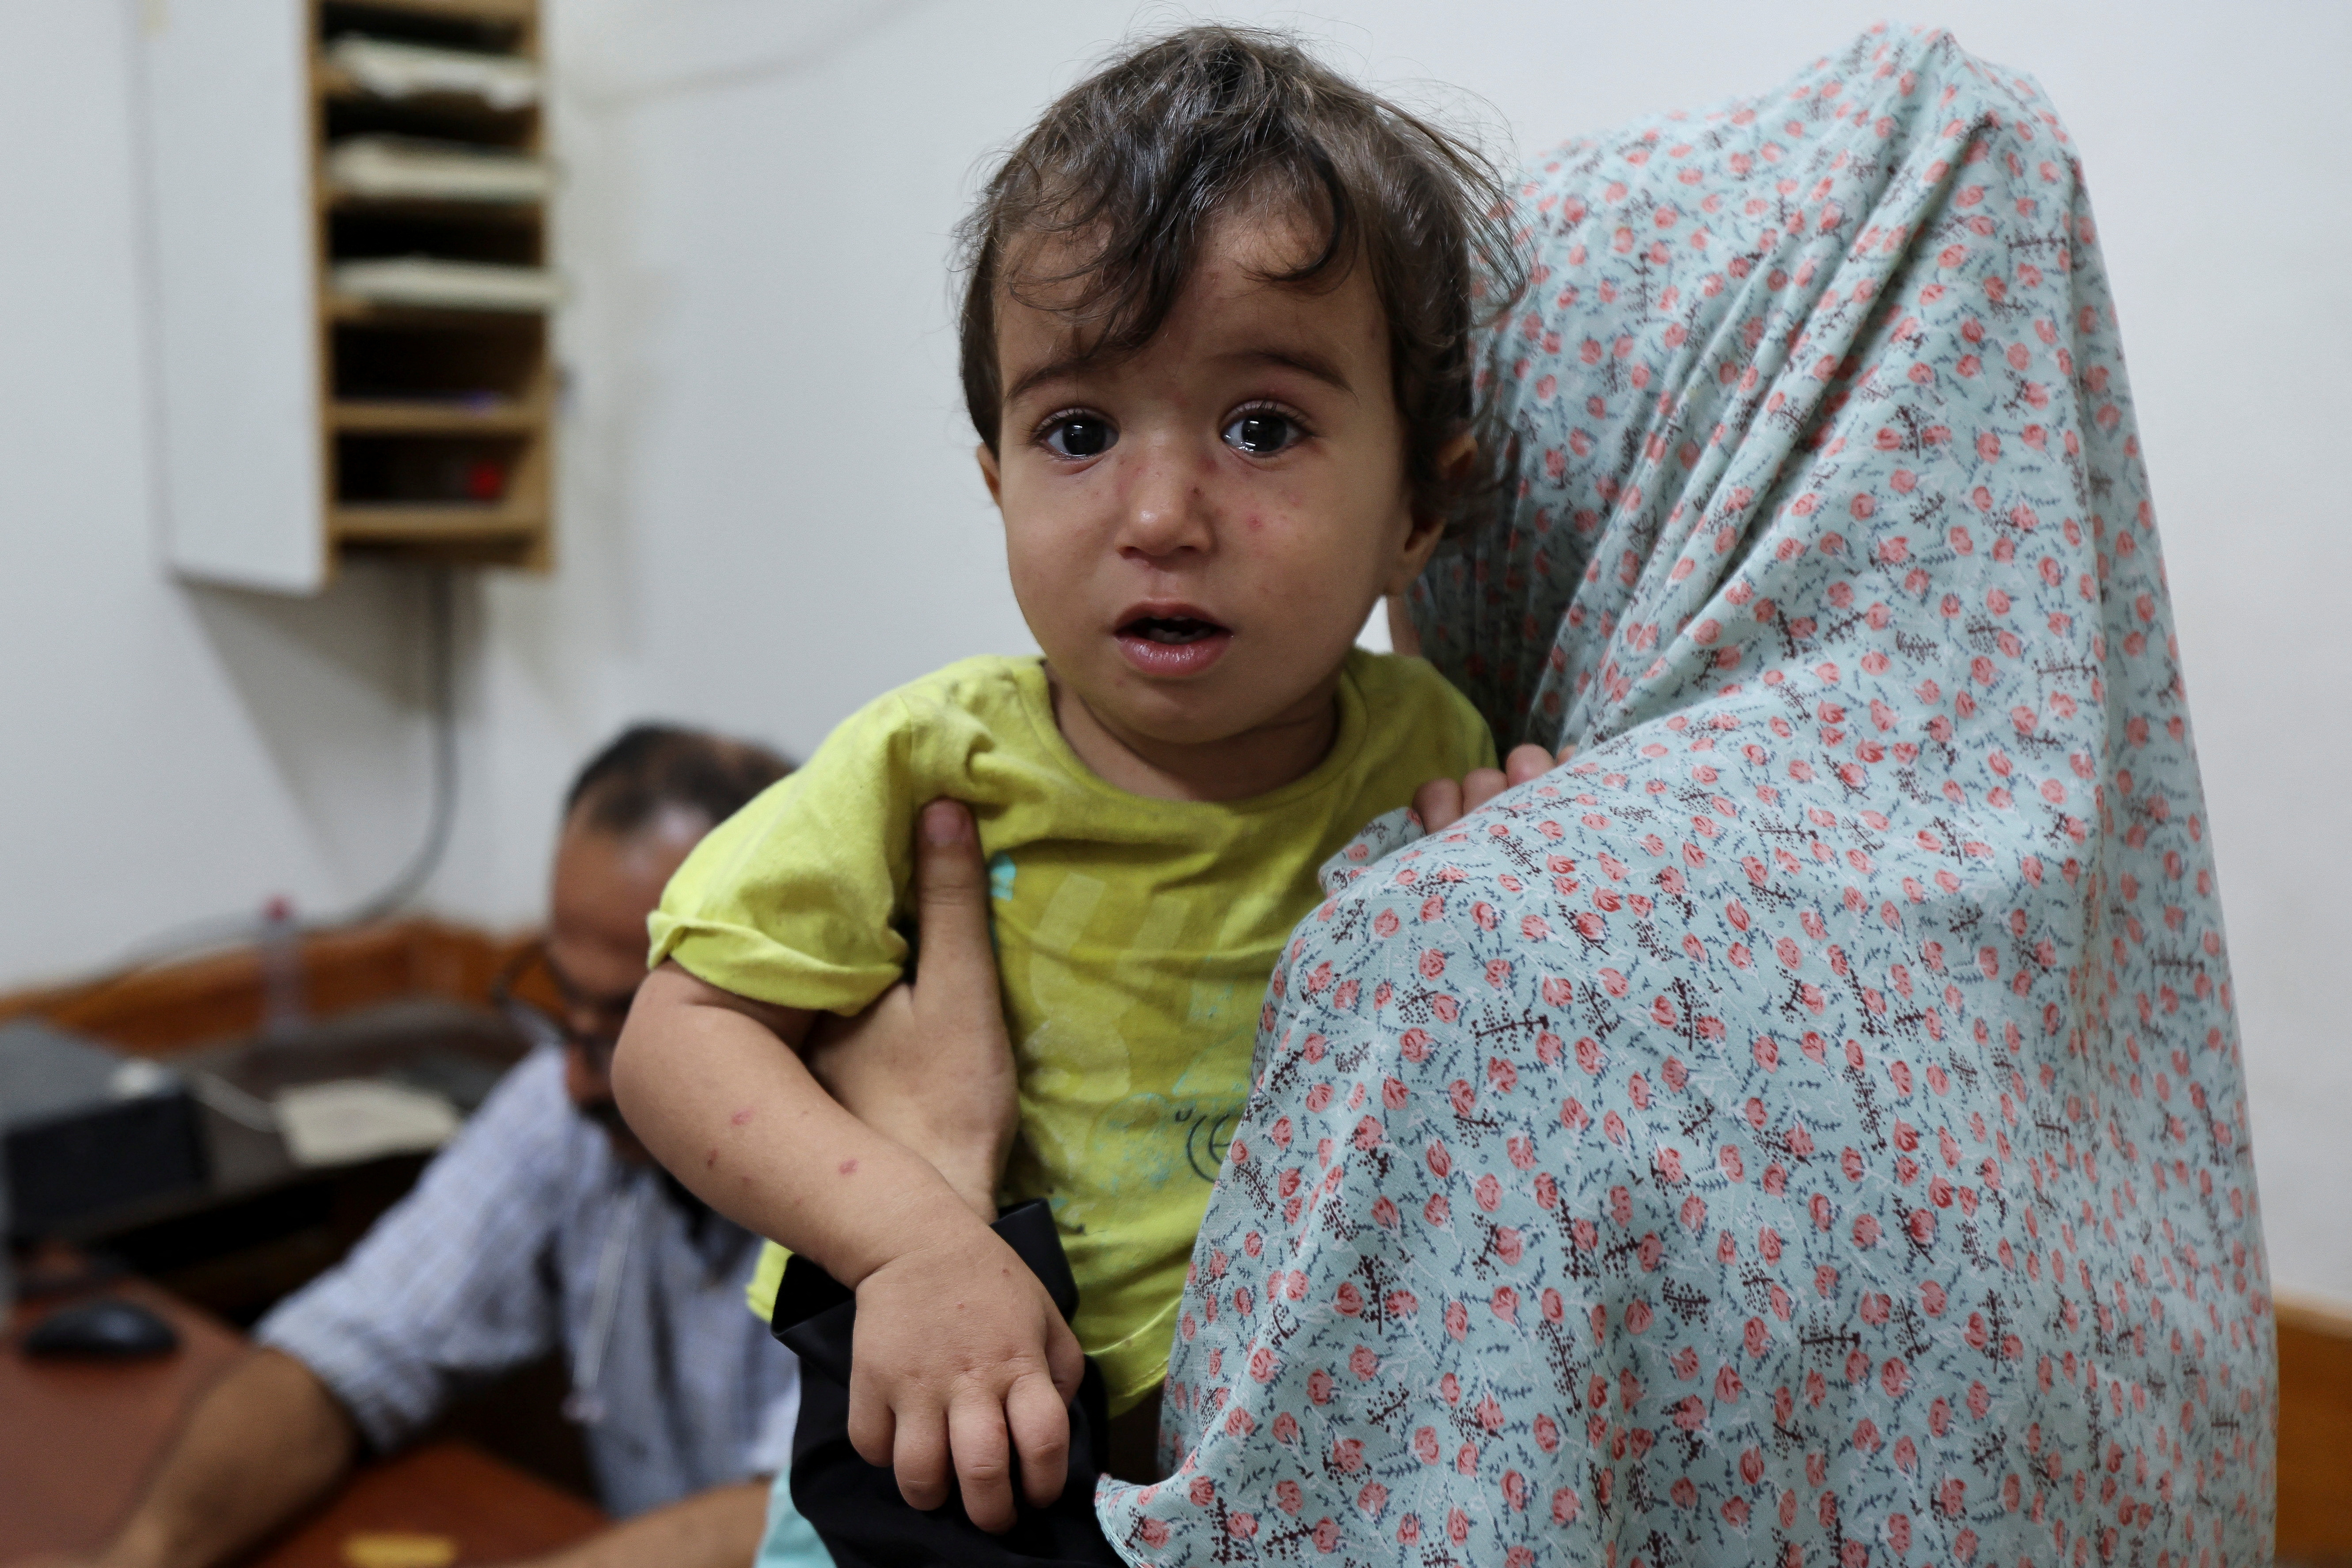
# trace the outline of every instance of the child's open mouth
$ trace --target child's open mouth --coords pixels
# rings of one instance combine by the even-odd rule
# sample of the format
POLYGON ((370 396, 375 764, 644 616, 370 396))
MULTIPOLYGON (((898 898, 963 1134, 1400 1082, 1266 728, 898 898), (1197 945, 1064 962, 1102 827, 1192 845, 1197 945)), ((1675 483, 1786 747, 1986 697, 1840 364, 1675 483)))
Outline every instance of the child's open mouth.
POLYGON ((1230 629, 1204 616, 1183 609, 1134 615, 1118 626, 1115 637, 1131 666, 1144 675, 1164 677, 1192 675, 1206 669, 1221 657, 1234 637, 1230 629))

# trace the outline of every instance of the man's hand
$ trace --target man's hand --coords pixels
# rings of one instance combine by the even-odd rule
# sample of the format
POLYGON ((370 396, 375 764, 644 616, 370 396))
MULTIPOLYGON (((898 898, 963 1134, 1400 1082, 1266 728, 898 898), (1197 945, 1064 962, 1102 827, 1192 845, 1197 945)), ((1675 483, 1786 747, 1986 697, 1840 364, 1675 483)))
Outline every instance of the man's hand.
POLYGON ((746 1568, 757 1554, 764 1530, 771 1485, 762 1479, 713 1488, 635 1516, 566 1549, 509 1568, 746 1568))
POLYGON ((892 1464, 903 1498, 917 1510, 931 1510, 948 1501, 950 1467, 968 1516, 983 1530, 1002 1532, 1015 1521, 1010 1467, 1017 1451, 1023 1492, 1034 1507, 1050 1505, 1066 1486, 1069 1432, 1066 1407, 1084 1373, 1081 1348, 1040 1281, 995 1233, 959 1214, 947 1215, 917 1243, 872 1271, 857 1286, 848 1426, 852 1445, 870 1465, 892 1464))
POLYGON ((207 1568, 235 1555, 329 1490, 342 1474, 357 1447, 356 1434, 341 1407, 309 1367, 281 1352, 263 1348, 236 1362, 197 1400, 185 1424, 157 1464, 131 1514, 107 1545, 88 1558, 68 1555, 37 1558, 19 1568, 207 1568))
POLYGON ((912 981, 895 986, 855 1019, 821 1018, 804 1053, 810 1069, 832 1097, 866 1125, 926 1157, 984 1223, 995 1217, 995 1190, 1018 1125, 1016 1072, 1003 1019, 988 922, 986 875, 969 811, 957 802, 930 802, 919 819, 914 866, 920 952, 912 981))
POLYGON ((1427 833, 1436 834, 1479 808, 1507 789, 1533 781, 1574 756, 1574 746, 1562 747, 1556 757, 1540 746, 1529 742, 1516 748, 1506 757, 1503 770, 1475 769, 1459 782, 1447 778, 1433 780, 1422 785, 1413 797, 1412 808, 1427 833))

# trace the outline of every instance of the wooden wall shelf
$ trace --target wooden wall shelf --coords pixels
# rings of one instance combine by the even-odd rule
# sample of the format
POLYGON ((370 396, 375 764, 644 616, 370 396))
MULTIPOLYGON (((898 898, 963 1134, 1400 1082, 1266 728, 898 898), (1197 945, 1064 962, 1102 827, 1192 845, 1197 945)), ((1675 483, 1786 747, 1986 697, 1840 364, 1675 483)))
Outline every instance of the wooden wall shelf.
MULTIPOLYGON (((426 91, 405 100, 405 107, 416 112, 462 121, 477 121, 502 128, 511 127, 534 116, 533 109, 507 110, 485 103, 467 95, 426 91)), ((311 64, 312 89, 320 100, 340 105, 380 102, 341 65, 320 58, 311 64)))
POLYGON ((463 503, 398 504, 394 503, 339 505, 331 514, 331 526, 341 540, 375 544, 413 543, 447 540, 505 541, 530 535, 544 524, 543 512, 463 503))
POLYGON ((373 195, 336 188, 326 175, 329 153, 349 137, 399 138, 353 153, 373 174, 422 142, 544 157, 541 108, 437 89, 398 90, 419 49, 446 51, 434 68, 479 77, 482 54, 539 64, 539 0, 262 0, 244 6, 170 6, 143 36, 161 321, 168 554, 183 574, 248 586, 315 593, 352 555, 546 568, 551 562, 554 376, 545 310, 425 306, 352 294, 354 288, 415 295, 416 279, 339 274, 344 263, 433 261, 520 270, 488 276, 507 297, 546 286, 547 216, 544 201, 373 195))
POLYGON ((536 323, 543 319, 543 312, 505 308, 473 308, 457 309, 382 301, 331 294, 322 299, 322 314, 331 321, 372 322, 380 325, 419 327, 434 326, 468 328, 479 326, 486 318, 507 318, 536 323))
POLYGON ((415 16, 467 21, 478 21, 532 28, 537 26, 538 0, 344 0, 338 9, 411 14, 415 16))
POLYGON ((349 192, 329 192, 320 203, 327 211, 338 214, 369 216, 390 220, 404 219, 430 223, 539 226, 544 218, 538 202, 441 201, 366 195, 349 192))
POLYGON ((540 428, 548 417, 545 408, 537 405, 499 403, 485 406, 443 406, 426 403, 387 401, 339 401, 331 405, 329 416, 335 429, 344 432, 442 434, 508 433, 529 434, 540 428))

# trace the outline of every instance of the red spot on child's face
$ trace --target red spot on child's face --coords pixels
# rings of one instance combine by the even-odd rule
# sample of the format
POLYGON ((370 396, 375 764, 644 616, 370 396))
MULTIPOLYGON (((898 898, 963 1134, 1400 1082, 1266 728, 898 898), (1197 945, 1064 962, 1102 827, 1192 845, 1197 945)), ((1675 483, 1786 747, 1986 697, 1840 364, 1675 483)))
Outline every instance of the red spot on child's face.
POLYGON ((750 1107, 737 1110, 730 1118, 730 1124, 738 1126, 743 1125, 752 1119, 754 1112, 750 1107))
POLYGON ((837 1173, 845 1176, 853 1173, 856 1171, 858 1163, 854 1157, 841 1162, 837 1168, 837 1173))
POLYGON ((719 1157, 719 1151, 715 1145, 707 1151, 706 1157, 706 1168, 714 1167, 719 1157))

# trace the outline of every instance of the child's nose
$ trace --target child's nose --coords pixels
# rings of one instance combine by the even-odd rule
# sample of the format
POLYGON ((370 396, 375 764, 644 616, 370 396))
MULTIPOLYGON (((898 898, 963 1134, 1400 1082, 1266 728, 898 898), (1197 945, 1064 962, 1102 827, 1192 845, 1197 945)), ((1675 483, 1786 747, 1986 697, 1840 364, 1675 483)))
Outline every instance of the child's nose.
POLYGON ((1210 491, 1213 474, 1170 443, 1150 443, 1146 445, 1124 494, 1119 542, 1120 552, 1158 561, 1188 551, 1206 551, 1214 544, 1213 510, 1210 491))

